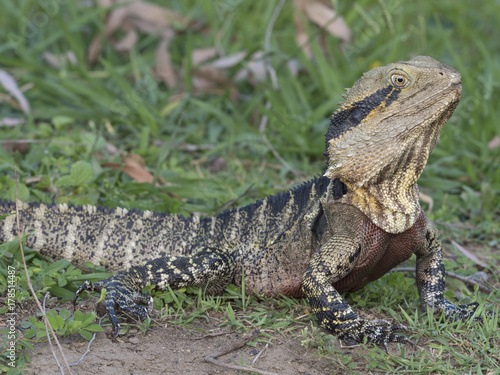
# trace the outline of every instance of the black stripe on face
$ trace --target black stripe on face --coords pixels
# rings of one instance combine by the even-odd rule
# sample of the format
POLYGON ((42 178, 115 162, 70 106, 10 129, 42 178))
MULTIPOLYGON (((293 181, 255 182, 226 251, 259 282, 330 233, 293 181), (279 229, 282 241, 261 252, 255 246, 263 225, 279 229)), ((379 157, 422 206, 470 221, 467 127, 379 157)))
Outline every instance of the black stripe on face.
POLYGON ((391 85, 378 90, 369 96, 359 101, 354 103, 351 107, 337 113, 332 116, 329 128, 326 134, 326 142, 339 136, 355 127, 375 109, 379 107, 383 104, 385 109, 387 107, 396 100, 401 90, 391 85))

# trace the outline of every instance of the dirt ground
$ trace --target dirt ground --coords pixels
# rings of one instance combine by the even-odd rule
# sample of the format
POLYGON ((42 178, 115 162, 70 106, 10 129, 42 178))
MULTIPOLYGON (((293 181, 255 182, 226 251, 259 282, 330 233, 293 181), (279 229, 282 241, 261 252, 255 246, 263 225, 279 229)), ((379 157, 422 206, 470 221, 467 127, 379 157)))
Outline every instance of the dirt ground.
MULTIPOLYGON (((98 374, 120 375, 131 374, 211 374, 215 375, 244 374, 234 369, 229 369, 204 361, 205 357, 232 345, 243 337, 235 329, 227 326, 219 327, 217 324, 228 319, 220 312, 210 312, 209 320, 199 319, 190 322, 188 327, 173 324, 167 321, 156 321, 145 334, 136 327, 131 327, 128 332, 115 339, 110 337, 111 327, 104 327, 109 332, 99 332, 91 345, 89 352, 79 364, 70 368, 73 375, 98 374)), ((315 348, 307 350, 300 342, 300 338, 292 333, 269 330, 257 337, 255 346, 243 346, 217 359, 222 362, 251 367, 265 371, 263 374, 298 375, 348 374, 341 369, 335 360, 319 357, 315 348)), ((26 374, 61 374, 48 342, 33 343, 34 349, 28 353, 32 359, 27 370, 26 374)), ((89 342, 76 334, 59 340, 69 364, 79 360, 86 351, 89 342)), ((359 357, 363 355, 363 349, 359 347, 345 347, 340 349, 345 356, 359 357)), ((27 303, 22 309, 25 316, 34 315, 37 307, 32 303, 27 303)), ((82 311, 97 311, 94 302, 88 301, 78 305, 82 311)), ((68 302, 61 304, 54 299, 48 304, 48 308, 64 307, 70 310, 72 304, 68 302)), ((360 375, 371 373, 357 370, 360 375)), ((338 349, 341 343, 337 339, 338 349)), ((58 354, 59 362, 63 362, 58 354)), ((394 347, 391 351, 398 349, 394 347)))
MULTIPOLYGON (((115 340, 111 340, 103 333, 99 333, 92 345, 90 351, 80 364, 71 368, 72 374, 101 374, 118 375, 143 373, 148 374, 238 374, 238 370, 228 369, 204 361, 204 357, 217 351, 226 345, 238 340, 241 336, 227 328, 214 328, 212 323, 202 322, 193 326, 211 331, 210 335, 194 329, 168 324, 164 327, 153 327, 145 335, 137 330, 132 330, 115 340)), ((314 356, 314 350, 308 351, 301 345, 297 338, 289 337, 275 337, 271 344, 266 348, 255 363, 254 367, 273 373, 289 375, 343 374, 334 369, 332 361, 314 356)), ((60 373, 47 343, 35 344, 35 348, 31 354, 31 362, 28 373, 56 375, 60 373)), ((218 359, 223 362, 252 366, 252 362, 259 352, 265 347, 265 343, 258 343, 256 347, 243 347, 218 359)), ((78 360, 86 350, 88 342, 76 334, 71 337, 62 339, 61 343, 68 361, 72 363, 78 360)))

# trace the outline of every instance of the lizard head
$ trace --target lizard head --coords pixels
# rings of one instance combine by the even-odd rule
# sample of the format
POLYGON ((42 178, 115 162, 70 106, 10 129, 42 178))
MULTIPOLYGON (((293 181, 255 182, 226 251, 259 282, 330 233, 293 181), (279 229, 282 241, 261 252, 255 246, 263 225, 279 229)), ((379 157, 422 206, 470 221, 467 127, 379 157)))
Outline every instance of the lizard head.
POLYGON ((452 114, 461 96, 461 76, 456 70, 430 57, 419 56, 409 61, 393 63, 383 67, 377 67, 364 74, 347 93, 345 100, 333 115, 326 137, 326 153, 328 161, 325 177, 338 178, 352 190, 374 186, 385 180, 397 179, 399 184, 397 190, 413 188, 439 138, 439 131, 452 114))

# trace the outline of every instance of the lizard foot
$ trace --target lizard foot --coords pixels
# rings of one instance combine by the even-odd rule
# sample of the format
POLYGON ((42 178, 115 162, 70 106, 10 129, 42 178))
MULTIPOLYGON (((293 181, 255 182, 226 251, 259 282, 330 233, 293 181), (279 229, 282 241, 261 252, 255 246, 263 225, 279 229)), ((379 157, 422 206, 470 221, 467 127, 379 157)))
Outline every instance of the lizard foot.
MULTIPOLYGON (((438 309, 444 310, 446 318, 453 321, 463 321, 468 320, 472 318, 472 321, 481 323, 484 320, 482 316, 474 316, 478 307, 479 307, 479 303, 475 302, 469 304, 455 305, 445 300, 442 306, 438 306, 438 309)), ((484 317, 493 317, 493 312, 489 311, 484 311, 484 317)))
POLYGON ((104 301, 106 310, 113 327, 114 338, 118 336, 120 328, 120 324, 115 311, 120 311, 126 314, 143 319, 147 318, 148 314, 152 309, 153 304, 153 300, 151 296, 146 294, 137 293, 132 286, 127 283, 127 279, 118 274, 109 278, 97 282, 93 284, 88 280, 83 283, 77 290, 73 303, 75 304, 78 297, 83 291, 92 291, 99 292, 106 287, 106 296, 104 301))
POLYGON ((388 352, 388 342, 409 343, 414 346, 416 345, 406 337, 396 334, 398 332, 408 331, 407 327, 401 324, 392 324, 385 320, 372 320, 358 319, 351 327, 339 336, 345 343, 345 344, 349 346, 364 342, 365 340, 369 343, 373 343, 379 345, 383 345, 384 349, 388 352))

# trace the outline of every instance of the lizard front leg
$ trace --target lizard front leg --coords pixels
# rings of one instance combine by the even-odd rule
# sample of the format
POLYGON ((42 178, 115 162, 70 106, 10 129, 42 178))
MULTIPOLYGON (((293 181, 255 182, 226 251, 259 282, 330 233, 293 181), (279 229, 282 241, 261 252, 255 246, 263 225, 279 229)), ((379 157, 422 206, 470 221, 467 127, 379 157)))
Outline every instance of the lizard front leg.
POLYGON ((384 320, 368 320, 359 318, 350 306, 342 297, 332 284, 350 273, 357 264, 361 251, 361 245, 356 240, 354 235, 347 229, 331 237, 312 258, 304 275, 302 283, 302 288, 309 301, 312 310, 316 315, 321 326, 336 335, 349 345, 353 345, 364 341, 381 344, 387 349, 387 342, 411 342, 407 338, 394 333, 406 330, 406 327, 400 324, 392 324, 384 320))
MULTIPOLYGON (((447 318, 453 320, 465 320, 473 317, 478 306, 477 302, 466 305, 455 305, 444 298, 446 272, 444 267, 442 249, 440 236, 438 231, 431 221, 427 219, 426 243, 424 247, 416 252, 417 259, 416 272, 417 286, 422 306, 434 307, 436 314, 444 313, 447 318)), ((485 316, 492 316, 492 312, 485 312, 485 316)), ((482 317, 474 317, 474 320, 482 321, 482 317)))
POLYGON ((232 281, 235 268, 234 262, 229 252, 210 249, 204 249, 190 256, 169 256, 152 260, 141 266, 137 266, 125 271, 120 272, 111 277, 92 284, 88 279, 77 291, 74 302, 84 290, 97 291, 106 288, 105 306, 114 329, 114 336, 118 336, 120 324, 116 315, 116 310, 138 316, 142 319, 146 318, 152 306, 152 296, 145 294, 141 294, 141 290, 148 284, 154 284, 159 290, 176 289, 189 286, 205 286, 208 293, 214 294, 222 292, 227 284, 232 281))

